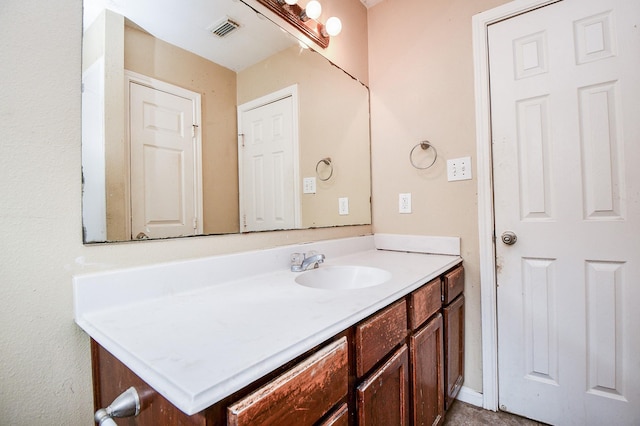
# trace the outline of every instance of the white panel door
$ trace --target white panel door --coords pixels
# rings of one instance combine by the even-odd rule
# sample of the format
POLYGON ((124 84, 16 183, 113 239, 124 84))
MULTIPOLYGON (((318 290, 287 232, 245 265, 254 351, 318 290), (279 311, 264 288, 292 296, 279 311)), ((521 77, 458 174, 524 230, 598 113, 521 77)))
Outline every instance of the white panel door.
POLYGON ((130 104, 130 122, 132 239, 161 238, 194 235, 198 232, 197 201, 198 185, 194 136, 194 109, 193 100, 135 83, 131 81, 129 86, 130 104))
POLYGON ((241 124, 242 142, 243 146, 240 151, 242 175, 240 179, 241 185, 241 228, 243 232, 285 229, 291 229, 296 227, 295 215, 296 207, 293 148, 293 103, 291 95, 276 101, 242 112, 241 124))
POLYGON ((640 0, 566 0, 495 24, 489 27, 489 41, 497 277, 499 400, 501 409, 556 425, 640 425, 640 115, 640 0), (505 244, 500 238, 508 230, 518 236, 514 245, 505 244))

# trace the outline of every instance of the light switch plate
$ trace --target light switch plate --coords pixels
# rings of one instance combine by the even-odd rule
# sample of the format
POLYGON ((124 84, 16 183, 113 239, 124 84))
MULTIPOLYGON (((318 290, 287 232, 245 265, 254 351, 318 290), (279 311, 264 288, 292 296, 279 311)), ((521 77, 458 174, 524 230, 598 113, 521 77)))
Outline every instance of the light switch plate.
POLYGON ((448 181, 453 181, 468 180, 472 179, 471 164, 471 157, 464 157, 460 158, 447 160, 447 171, 448 181))
POLYGON ((307 177, 303 179, 303 193, 306 194, 315 194, 316 192, 316 178, 314 177, 307 177))
POLYGON ((400 193, 399 196, 399 213, 411 213, 411 193, 400 193))
POLYGON ((339 215, 348 215, 349 213, 349 206, 348 197, 342 197, 338 199, 339 203, 339 215))

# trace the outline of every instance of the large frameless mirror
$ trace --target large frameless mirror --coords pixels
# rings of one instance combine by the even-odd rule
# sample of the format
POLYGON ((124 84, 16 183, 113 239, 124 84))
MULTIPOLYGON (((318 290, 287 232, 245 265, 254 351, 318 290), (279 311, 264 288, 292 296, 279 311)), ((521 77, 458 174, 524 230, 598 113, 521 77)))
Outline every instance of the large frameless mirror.
POLYGON ((83 77, 83 222, 85 243, 365 224, 371 224, 370 199, 369 89, 317 53, 300 45, 298 40, 242 2, 231 0, 184 1, 120 0, 84 0, 83 77))

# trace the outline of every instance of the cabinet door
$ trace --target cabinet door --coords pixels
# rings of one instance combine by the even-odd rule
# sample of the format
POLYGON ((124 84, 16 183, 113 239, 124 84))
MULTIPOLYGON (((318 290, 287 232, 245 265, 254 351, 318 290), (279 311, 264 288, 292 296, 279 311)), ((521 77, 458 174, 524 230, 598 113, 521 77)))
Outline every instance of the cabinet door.
POLYGON ((391 358, 381 367, 370 375, 357 389, 357 413, 359 426, 370 426, 374 425, 385 426, 389 425, 400 426, 408 425, 408 410, 409 376, 408 353, 406 343, 393 354, 391 358))
POLYGON ((445 358, 446 362, 445 367, 446 388, 445 403, 445 409, 446 411, 457 395, 464 381, 464 296, 460 295, 457 299, 443 309, 444 317, 445 349, 445 358))
POLYGON ((228 426, 293 425, 302 426, 314 424, 348 394, 348 344, 345 336, 314 354, 271 382, 253 392, 228 408, 228 426))
POLYGON ((348 406, 345 402, 327 417, 324 421, 320 422, 318 426, 348 426, 349 422, 349 413, 348 406))
POLYGON ((444 359, 443 336, 443 316, 439 314, 410 338, 410 358, 412 366, 412 390, 413 424, 417 426, 428 425, 438 425, 444 420, 444 359))

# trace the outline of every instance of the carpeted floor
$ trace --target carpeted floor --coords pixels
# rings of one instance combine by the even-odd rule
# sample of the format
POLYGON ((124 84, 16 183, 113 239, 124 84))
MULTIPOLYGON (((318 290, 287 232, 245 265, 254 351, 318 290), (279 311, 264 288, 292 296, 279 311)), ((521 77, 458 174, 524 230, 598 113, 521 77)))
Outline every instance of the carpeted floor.
POLYGON ((445 426, 475 426, 480 425, 503 426, 518 426, 522 425, 529 426, 542 426, 545 424, 504 412, 495 412, 487 410, 459 401, 455 401, 447 412, 444 423, 445 426))

